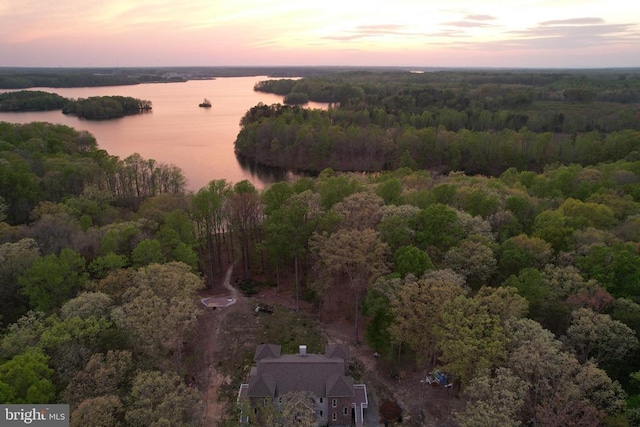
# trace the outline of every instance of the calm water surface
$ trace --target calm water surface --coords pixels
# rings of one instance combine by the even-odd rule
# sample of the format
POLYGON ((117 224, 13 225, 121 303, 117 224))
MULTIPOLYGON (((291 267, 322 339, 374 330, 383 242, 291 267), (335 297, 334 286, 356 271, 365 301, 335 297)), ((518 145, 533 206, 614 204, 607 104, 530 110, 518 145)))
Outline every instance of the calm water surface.
MULTIPOLYGON (((122 159, 136 152, 144 158, 178 166, 188 181, 188 189, 195 191, 205 186, 213 179, 224 179, 233 183, 246 179, 259 188, 286 177, 282 171, 270 170, 241 165, 235 155, 233 144, 240 128, 239 121, 248 109, 260 102, 267 104, 283 102, 280 96, 253 91, 253 84, 269 77, 256 77, 222 78, 211 80, 195 80, 182 83, 152 84, 88 88, 30 88, 55 93, 68 98, 86 98, 92 96, 122 95, 152 101, 153 110, 149 113, 103 121, 88 121, 72 116, 65 116, 59 111, 19 113, 0 113, 0 121, 23 123, 39 121, 68 125, 76 129, 89 131, 96 137, 99 147, 122 159), (211 109, 197 107, 207 97, 212 103, 211 109)), ((308 108, 327 108, 324 104, 309 103, 308 108)))

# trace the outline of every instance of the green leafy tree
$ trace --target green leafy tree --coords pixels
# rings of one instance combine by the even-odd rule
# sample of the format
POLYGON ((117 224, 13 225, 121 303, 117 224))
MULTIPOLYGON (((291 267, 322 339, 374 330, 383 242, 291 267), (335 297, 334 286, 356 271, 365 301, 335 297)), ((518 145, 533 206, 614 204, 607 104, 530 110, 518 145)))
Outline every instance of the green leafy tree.
POLYGON ((201 246, 208 255, 204 264, 207 274, 212 278, 214 275, 214 258, 217 263, 218 267, 222 269, 222 256, 223 250, 222 245, 227 226, 227 218, 225 214, 224 209, 227 197, 232 193, 231 185, 224 180, 215 180, 210 182, 207 186, 199 190, 193 197, 193 210, 192 215, 194 219, 196 227, 196 234, 201 246))
POLYGON ((389 355, 391 351, 393 342, 389 329, 394 320, 391 310, 391 298, 401 284, 401 280, 396 278, 394 279, 384 277, 377 280, 370 288, 367 292, 363 302, 363 313, 371 318, 365 327, 365 337, 369 345, 380 354, 389 355))
POLYGON ((565 216, 569 218, 569 223, 575 228, 595 227, 600 229, 612 227, 616 222, 615 214, 613 210, 607 206, 598 203, 590 202, 585 202, 571 198, 568 198, 561 204, 559 208, 565 216))
POLYGON ((536 212, 537 208, 534 201, 531 198, 524 194, 514 194, 514 195, 507 197, 505 201, 505 209, 513 213, 522 227, 526 231, 530 230, 536 216, 536 212))
POLYGON ((616 297, 631 297, 640 295, 640 252, 634 244, 629 242, 625 243, 618 243, 611 246, 607 246, 603 244, 593 244, 584 255, 580 256, 576 259, 576 264, 587 276, 596 280, 604 286, 609 293, 616 297))
POLYGON ((431 205, 419 213, 414 220, 414 228, 416 231, 416 241, 419 247, 428 250, 435 250, 436 254, 445 252, 451 247, 456 245, 462 237, 464 231, 456 224, 457 220, 456 211, 447 206, 437 203, 431 205))
POLYGON ((579 361, 583 363, 590 360, 599 365, 611 366, 610 363, 620 363, 638 347, 638 341, 634 331, 623 323, 612 319, 608 314, 599 314, 587 308, 579 308, 572 313, 572 322, 567 331, 567 340, 579 361))
POLYGON ((145 221, 134 222, 130 221, 128 222, 111 224, 103 228, 104 234, 100 243, 100 255, 105 255, 112 253, 125 256, 129 259, 133 250, 145 237, 143 231, 145 221))
POLYGON ((175 209, 166 215, 163 219, 164 223, 155 235, 154 239, 160 242, 164 255, 168 260, 179 261, 191 266, 195 270, 197 267, 198 257, 193 249, 196 244, 193 220, 181 209, 175 209))
POLYGON ((190 266, 193 272, 196 272, 198 267, 198 255, 191 246, 185 243, 181 242, 172 250, 170 258, 173 260, 190 266))
POLYGON ((589 363, 581 366, 573 355, 563 350, 562 343, 555 338, 552 333, 544 329, 536 322, 529 319, 512 319, 505 324, 505 332, 508 338, 508 355, 507 366, 520 378, 527 381, 529 385, 522 411, 522 420, 528 420, 541 425, 596 425, 608 415, 612 416, 621 413, 624 407, 624 393, 618 383, 611 380, 604 371, 589 363))
POLYGON ((130 403, 126 409, 125 418, 128 425, 153 425, 157 426, 172 425, 188 425, 193 423, 197 420, 202 409, 202 404, 198 391, 185 385, 179 376, 172 372, 143 371, 136 375, 132 383, 130 395, 130 403))
POLYGON ((538 320, 539 315, 543 310, 543 305, 551 293, 548 283, 540 270, 532 268, 526 268, 521 270, 519 274, 512 276, 503 283, 504 286, 508 286, 516 288, 519 294, 523 296, 527 301, 529 306, 528 313, 531 318, 538 320))
POLYGON ((269 215, 273 212, 281 208, 283 205, 295 192, 291 185, 288 182, 283 181, 272 184, 263 191, 261 195, 262 202, 264 203, 264 211, 265 215, 269 215))
POLYGON ((521 234, 505 241, 502 245, 499 251, 498 264, 498 270, 502 277, 506 278, 513 274, 518 274, 524 268, 536 267, 541 269, 549 261, 552 255, 552 248, 550 244, 539 238, 531 237, 521 234))
POLYGON ((635 331, 640 331, 640 304, 626 298, 619 298, 614 301, 611 311, 611 317, 615 320, 621 321, 635 331))
POLYGON ((497 267, 497 262, 492 249, 486 244, 481 241, 466 239, 458 246, 452 248, 445 254, 444 261, 445 266, 452 269, 463 276, 472 289, 478 289, 482 286, 489 283, 490 279, 496 271, 497 267))
POLYGON ((503 326, 507 320, 521 318, 526 315, 528 307, 528 303, 526 299, 519 294, 516 288, 507 286, 503 286, 495 288, 486 286, 482 286, 473 297, 486 307, 489 314, 495 315, 499 317, 503 326))
POLYGON ((85 271, 85 260, 81 255, 71 249, 65 248, 58 255, 52 254, 36 259, 30 268, 26 270, 19 280, 23 292, 29 299, 30 306, 36 310, 46 311, 59 306, 77 293, 88 277, 85 271))
POLYGON ((122 255, 117 255, 112 252, 98 257, 91 261, 87 267, 87 271, 93 279, 103 279, 112 271, 125 268, 128 264, 128 261, 126 257, 122 255))
POLYGON ((108 345, 114 345, 105 338, 110 338, 113 330, 113 323, 108 319, 91 316, 85 319, 77 316, 62 320, 58 319, 57 316, 50 316, 48 320, 48 327, 44 329, 37 346, 43 349, 50 358, 50 365, 56 370, 56 384, 64 387, 74 374, 85 366, 91 354, 108 345))
POLYGON ((82 427, 86 426, 99 427, 119 427, 123 425, 124 411, 124 406, 119 396, 107 395, 87 399, 79 404, 77 408, 72 411, 70 419, 70 426, 75 427, 82 427))
POLYGON ((12 359, 0 365, 0 399, 3 403, 22 404, 41 404, 50 403, 54 401, 56 393, 55 387, 51 381, 53 370, 47 365, 48 359, 43 353, 36 350, 30 350, 12 358, 12 359))
POLYGON ((332 210, 338 213, 342 217, 341 227, 351 229, 375 229, 382 215, 381 207, 384 205, 383 199, 371 192, 365 191, 351 194, 347 196, 341 201, 334 204, 332 210))
POLYGON ((524 398, 528 387, 527 383, 515 375, 507 368, 498 368, 492 376, 488 371, 477 376, 471 381, 464 393, 468 399, 465 410, 461 412, 455 412, 455 417, 461 427, 481 427, 489 425, 497 426, 514 427, 522 425, 520 418, 520 410, 524 403, 524 398))
POLYGON ((85 292, 66 302, 60 309, 60 314, 63 319, 69 319, 73 317, 79 317, 83 319, 86 319, 92 316, 97 318, 109 316, 110 311, 114 304, 113 300, 109 295, 98 292, 85 292))
POLYGON ((83 405, 81 404, 88 399, 95 398, 102 396, 118 396, 122 397, 125 395, 126 387, 131 378, 134 366, 131 351, 111 350, 106 353, 96 353, 92 355, 83 369, 74 375, 66 388, 64 395, 66 402, 70 404, 73 409, 83 405))
POLYGON ((173 364, 179 373, 182 365, 182 352, 185 342, 189 342, 189 334, 192 330, 200 312, 194 300, 195 292, 203 287, 202 279, 190 272, 189 266, 180 263, 153 264, 136 272, 128 283, 129 287, 122 295, 123 303, 112 311, 112 316, 117 326, 127 332, 136 355, 149 358, 151 362, 166 368, 170 356, 173 356, 173 364))
POLYGON ((344 175, 330 176, 333 174, 324 172, 319 176, 319 181, 317 184, 317 190, 321 197, 321 205, 326 210, 330 209, 335 204, 341 201, 349 195, 354 193, 360 189, 361 185, 356 180, 344 175))
POLYGON ((388 246, 381 241, 377 232, 371 229, 355 230, 341 230, 329 236, 314 234, 311 244, 312 249, 316 255, 319 269, 334 278, 344 278, 355 297, 354 330, 355 342, 359 344, 360 305, 368 287, 372 283, 379 277, 387 272, 388 246))
POLYGON ((175 297, 166 302, 149 288, 138 290, 135 296, 128 302, 113 310, 112 315, 116 324, 128 334, 132 341, 133 348, 137 356, 146 358, 156 365, 166 368, 166 361, 173 354, 176 371, 181 371, 182 355, 182 350, 187 334, 195 324, 198 312, 193 302, 175 297))
POLYGON ((402 246, 394 254, 394 271, 404 278, 409 273, 419 277, 426 271, 435 268, 428 254, 414 246, 402 246))
POLYGON ((537 215, 533 227, 533 236, 542 239, 550 244, 556 252, 569 250, 575 229, 571 227, 569 219, 563 215, 562 210, 557 210, 546 210, 537 215))
POLYGON ((3 324, 10 324, 14 322, 27 311, 28 300, 20 291, 19 278, 27 269, 33 265, 39 255, 39 250, 36 241, 32 239, 22 239, 14 243, 5 243, 0 246, 0 284, 0 311, 1 315, 0 320, 3 324))
POLYGON ((229 223, 238 241, 240 248, 243 270, 243 278, 247 280, 249 272, 251 253, 250 249, 257 240, 258 233, 263 214, 261 201, 257 191, 253 185, 249 181, 245 180, 235 184, 233 188, 233 192, 229 197, 227 201, 229 223))
MULTIPOLYGON (((389 245, 389 249, 393 252, 397 251, 400 247, 415 244, 415 232, 410 224, 411 220, 410 218, 411 214, 406 214, 410 217, 406 217, 399 211, 386 214, 383 207, 383 218, 378 224, 378 229, 382 241, 389 245)), ((415 213, 420 212, 417 209, 415 213)))
POLYGON ((517 276, 512 276, 504 282, 504 286, 512 286, 518 289, 519 293, 526 298, 529 303, 529 311, 528 316, 559 335, 564 334, 569 323, 571 308, 583 304, 591 304, 596 307, 606 303, 606 295, 596 301, 598 283, 592 280, 585 280, 577 269, 572 266, 560 267, 550 264, 541 270, 530 268, 523 269, 517 276))
POLYGON ((166 262, 166 257, 162 250, 162 245, 158 240, 152 239, 148 239, 140 242, 135 248, 132 253, 132 263, 133 267, 138 268, 157 263, 162 263, 166 262))
POLYGON ((410 276, 401 286, 397 286, 394 293, 390 297, 392 322, 388 329, 393 343, 399 347, 405 345, 414 352, 419 364, 435 364, 439 334, 437 328, 443 323, 444 303, 466 293, 463 280, 460 276, 450 270, 435 270, 427 272, 423 278, 416 280, 410 276))
POLYGON ((441 351, 440 360, 444 363, 443 369, 452 374, 458 382, 460 387, 464 388, 482 370, 500 367, 506 358, 506 338, 498 316, 489 313, 487 307, 482 304, 478 300, 461 295, 453 299, 447 301, 443 304, 442 319, 437 331, 438 337, 438 347, 441 351))
POLYGON ((316 229, 322 217, 319 195, 310 191, 305 191, 293 195, 267 217, 265 224, 266 237, 263 241, 263 245, 267 250, 276 266, 277 281, 279 286, 280 268, 280 262, 293 262, 295 277, 296 299, 296 308, 299 304, 299 296, 300 280, 299 267, 300 261, 306 255, 309 238, 316 229))
POLYGON ((30 311, 8 327, 6 332, 0 341, 0 360, 7 360, 12 358, 30 348, 37 348, 39 345, 40 338, 45 330, 50 326, 51 322, 44 313, 37 311, 30 311))
POLYGON ((488 191, 482 188, 461 187, 457 190, 455 198, 457 207, 473 216, 487 217, 496 211, 498 204, 498 200, 496 196, 488 191))
POLYGON ((167 214, 164 218, 164 223, 161 228, 165 227, 175 231, 177 233, 179 241, 191 246, 195 244, 195 238, 193 221, 183 209, 175 209, 167 214))
POLYGON ((381 197, 386 205, 399 205, 401 202, 402 186, 402 182, 397 178, 391 178, 382 182, 377 186, 376 190, 376 194, 381 197))

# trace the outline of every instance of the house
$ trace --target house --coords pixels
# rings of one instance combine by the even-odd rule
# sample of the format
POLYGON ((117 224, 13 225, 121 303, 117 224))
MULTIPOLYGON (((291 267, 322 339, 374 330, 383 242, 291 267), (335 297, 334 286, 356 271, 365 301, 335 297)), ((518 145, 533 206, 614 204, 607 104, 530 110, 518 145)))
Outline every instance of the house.
MULTIPOLYGON (((312 417, 318 426, 363 426, 363 412, 368 406, 366 384, 354 384, 353 378, 347 375, 350 358, 349 346, 340 344, 331 344, 326 346, 324 354, 315 354, 307 353, 306 346, 301 345, 297 354, 281 354, 281 346, 272 344, 263 344, 257 347, 254 357, 256 364, 251 370, 247 383, 241 384, 238 395, 238 404, 244 403, 252 411, 256 418, 260 418, 262 408, 275 408, 280 411, 293 409, 299 416, 312 417)), ((250 419, 245 413, 244 422, 250 419)))

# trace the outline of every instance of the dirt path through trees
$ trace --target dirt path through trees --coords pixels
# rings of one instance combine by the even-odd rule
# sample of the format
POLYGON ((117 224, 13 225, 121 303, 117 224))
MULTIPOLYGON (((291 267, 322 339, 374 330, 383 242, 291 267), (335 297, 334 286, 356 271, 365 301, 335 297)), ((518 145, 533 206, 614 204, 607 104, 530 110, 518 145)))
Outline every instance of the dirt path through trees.
POLYGON ((215 426, 222 422, 225 403, 220 401, 219 392, 226 378, 216 367, 217 361, 224 356, 220 345, 222 328, 226 319, 230 314, 244 310, 247 303, 237 290, 231 285, 230 281, 234 266, 230 266, 227 271, 223 280, 222 287, 231 294, 225 295, 236 299, 236 304, 225 308, 206 311, 201 320, 201 335, 199 339, 203 340, 204 361, 205 366, 201 373, 203 377, 198 383, 201 389, 205 388, 204 401, 203 424, 207 426, 215 426))

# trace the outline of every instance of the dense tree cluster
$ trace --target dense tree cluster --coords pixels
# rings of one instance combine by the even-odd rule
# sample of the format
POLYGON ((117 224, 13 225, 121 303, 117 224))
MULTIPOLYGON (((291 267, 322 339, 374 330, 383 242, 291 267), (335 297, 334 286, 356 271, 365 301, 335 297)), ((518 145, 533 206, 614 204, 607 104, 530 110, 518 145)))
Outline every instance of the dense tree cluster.
POLYGON ((84 99, 72 100, 66 103, 62 110, 63 114, 69 114, 91 120, 102 120, 122 117, 126 115, 138 114, 151 109, 151 102, 130 97, 116 96, 97 96, 84 99))
MULTIPOLYGON (((205 283, 197 273, 199 263, 194 223, 187 211, 187 199, 182 186, 171 193, 158 191, 154 197, 145 173, 131 175, 132 192, 138 201, 133 205, 125 203, 106 187, 97 187, 95 181, 81 182, 84 191, 76 195, 69 189, 63 198, 43 192, 25 220, 0 223, 0 307, 2 330, 0 341, 0 399, 4 403, 69 403, 71 408, 71 425, 194 425, 200 422, 202 403, 200 391, 184 382, 187 371, 184 355, 193 352, 195 323, 202 310, 197 302, 196 293, 205 283)), ((67 128, 33 123, 26 127, 16 126, 6 133, 17 146, 24 136, 35 147, 45 148, 40 153, 40 162, 55 161, 62 163, 67 157, 79 159, 96 148, 81 150, 74 144, 81 135, 67 128), (34 143, 36 136, 44 139, 34 143)), ((6 170, 25 162, 11 152, 30 154, 25 147, 4 152, 6 170)), ((7 194, 19 194, 15 182, 7 182, 7 194)), ((2 209, 11 212, 15 200, 9 199, 2 209)))
POLYGON ((4 214, 10 224, 19 224, 27 221, 32 210, 42 201, 60 202, 67 199, 78 216, 86 215, 86 220, 101 220, 97 217, 110 214, 108 210, 102 210, 111 202, 121 205, 135 206, 145 197, 166 193, 177 194, 184 192, 186 180, 177 167, 143 159, 136 153, 123 160, 99 150, 94 137, 87 132, 75 130, 66 126, 43 123, 35 123, 20 125, 0 122, 0 198, 5 204, 4 214))
POLYGON ((42 91, 18 91, 16 92, 10 92, 0 93, 0 111, 34 111, 59 110, 63 108, 67 101, 67 99, 59 95, 42 91))
POLYGON ((535 133, 525 128, 514 130, 503 127, 499 130, 474 131, 462 128, 456 131, 448 130, 446 125, 420 127, 395 123, 388 127, 371 122, 371 114, 365 112, 358 118, 356 113, 340 110, 312 110, 277 105, 253 107, 260 108, 259 114, 252 110, 243 120, 243 126, 235 143, 236 152, 242 156, 270 166, 317 171, 327 168, 344 171, 377 171, 405 167, 436 170, 442 172, 461 170, 471 174, 498 175, 510 167, 541 172, 546 165, 557 162, 587 165, 599 161, 614 161, 636 156, 639 150, 640 130, 624 130, 607 133, 593 131, 582 133, 563 134, 547 132, 535 133))
POLYGON ((457 390, 470 400, 466 410, 455 415, 460 425, 475 425, 484 416, 493 419, 497 425, 514 425, 533 420, 540 425, 582 425, 588 419, 596 424, 627 418, 637 420, 637 409, 626 411, 624 388, 633 397, 638 391, 632 379, 638 366, 640 252, 635 227, 640 211, 636 183, 640 181, 637 162, 622 161, 588 166, 550 166, 542 175, 510 169, 498 178, 474 177, 459 173, 437 175, 405 168, 392 173, 339 175, 325 169, 317 180, 302 179, 293 184, 279 183, 262 192, 265 210, 263 250, 268 251, 273 271, 278 277, 294 272, 300 292, 317 304, 320 316, 338 311, 354 321, 355 341, 362 326, 359 309, 365 310, 365 336, 371 346, 397 364, 413 363, 424 370, 439 368, 451 374, 457 390), (485 391, 500 384, 510 390, 509 399, 485 391))
POLYGON ((390 170, 406 166, 416 169, 429 169, 444 172, 462 170, 470 174, 498 175, 510 167, 541 172, 545 165, 555 162, 589 164, 601 161, 616 161, 638 152, 640 76, 636 73, 585 73, 581 74, 504 72, 386 73, 379 74, 359 72, 295 80, 262 81, 255 89, 279 93, 292 86, 286 96, 304 94, 311 100, 331 103, 327 111, 278 106, 255 106, 242 120, 242 129, 235 143, 237 154, 264 164, 292 169, 300 167, 316 172, 328 167, 343 171, 367 171, 390 170))

